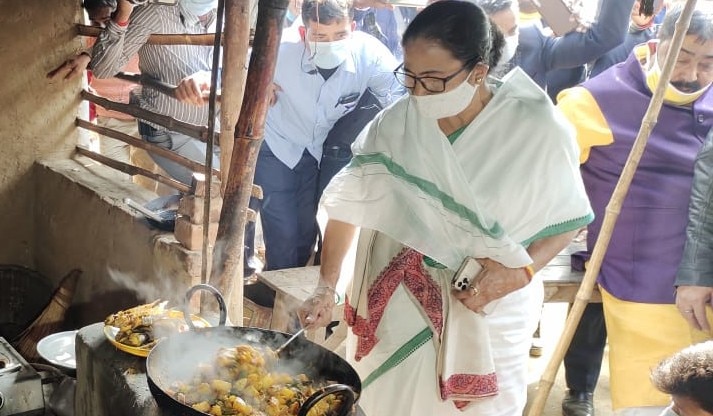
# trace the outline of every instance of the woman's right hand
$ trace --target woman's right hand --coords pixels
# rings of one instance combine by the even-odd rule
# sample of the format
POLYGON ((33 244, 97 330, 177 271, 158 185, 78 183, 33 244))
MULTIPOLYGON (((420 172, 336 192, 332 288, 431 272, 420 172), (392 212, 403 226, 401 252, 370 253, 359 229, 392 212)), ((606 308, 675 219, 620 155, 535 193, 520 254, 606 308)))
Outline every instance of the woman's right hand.
POLYGON ((319 286, 308 299, 307 298, 298 310, 298 316, 303 327, 308 328, 312 328, 325 327, 332 322, 332 315, 335 304, 335 296, 336 292, 333 288, 325 286, 319 286))

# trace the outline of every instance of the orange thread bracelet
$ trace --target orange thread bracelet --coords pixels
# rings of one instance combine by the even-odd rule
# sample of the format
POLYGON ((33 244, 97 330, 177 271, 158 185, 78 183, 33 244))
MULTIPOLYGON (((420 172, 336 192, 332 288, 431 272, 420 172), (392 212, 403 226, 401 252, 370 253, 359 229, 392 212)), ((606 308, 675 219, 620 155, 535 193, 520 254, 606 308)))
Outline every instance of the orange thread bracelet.
POLYGON ((526 266, 522 268, 524 269, 528 279, 528 282, 531 282, 535 272, 532 266, 530 265, 526 266))

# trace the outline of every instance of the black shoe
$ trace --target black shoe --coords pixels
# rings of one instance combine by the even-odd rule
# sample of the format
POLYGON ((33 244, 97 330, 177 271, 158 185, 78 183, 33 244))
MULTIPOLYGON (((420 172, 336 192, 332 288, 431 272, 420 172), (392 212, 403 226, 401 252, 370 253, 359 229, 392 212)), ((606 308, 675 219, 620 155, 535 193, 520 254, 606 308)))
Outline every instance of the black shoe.
POLYGON ((562 416, 594 416, 593 394, 585 392, 569 391, 562 402, 562 416))

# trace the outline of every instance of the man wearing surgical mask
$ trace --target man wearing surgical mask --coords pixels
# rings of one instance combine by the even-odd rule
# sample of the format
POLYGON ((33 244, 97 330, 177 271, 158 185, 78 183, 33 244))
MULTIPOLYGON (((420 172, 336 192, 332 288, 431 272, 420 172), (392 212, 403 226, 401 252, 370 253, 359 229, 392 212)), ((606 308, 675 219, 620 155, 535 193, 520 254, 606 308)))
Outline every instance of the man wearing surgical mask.
POLYGON ((584 74, 584 65, 594 60, 623 42, 628 29, 629 16, 634 0, 602 0, 596 22, 585 32, 572 31, 561 36, 551 36, 543 31, 539 24, 519 25, 519 9, 517 0, 469 0, 483 8, 505 37, 506 45, 501 59, 496 68, 496 75, 503 75, 514 66, 519 66, 542 88, 548 91, 550 97, 554 98, 559 90, 566 86, 575 86, 584 74), (571 80, 569 85, 563 85, 562 79, 571 80), (550 84, 555 88, 547 88, 550 84))
POLYGON ((351 0, 309 0, 303 2, 301 14, 304 25, 298 28, 299 37, 283 38, 277 60, 274 79, 274 91, 266 121, 265 138, 257 160, 254 182, 262 187, 264 195, 260 209, 266 252, 266 270, 305 266, 312 253, 318 230, 316 219, 321 158, 326 137, 338 119, 356 109, 360 99, 368 88, 384 107, 402 93, 399 84, 395 82, 392 72, 399 63, 382 43, 371 36, 354 30, 351 0))
MULTIPOLYGON (((713 97, 710 87, 713 77, 713 6, 708 2, 698 2, 664 95, 664 102, 622 207, 598 276, 609 343, 610 382, 613 408, 618 416, 659 414, 670 398, 657 391, 649 380, 649 372, 661 359, 689 345, 711 338, 710 331, 702 331, 693 315, 710 325, 713 320, 705 315, 705 296, 711 289, 691 282, 675 287, 677 270, 683 257, 695 160, 713 123, 713 97)), ((605 211, 634 142, 654 91, 659 86, 663 62, 670 51, 676 21, 681 14, 682 4, 667 13, 656 40, 637 46, 625 62, 612 67, 577 87, 563 91, 558 98, 558 106, 577 130, 582 176, 596 219, 588 227, 586 258, 590 254, 601 230, 605 211)))

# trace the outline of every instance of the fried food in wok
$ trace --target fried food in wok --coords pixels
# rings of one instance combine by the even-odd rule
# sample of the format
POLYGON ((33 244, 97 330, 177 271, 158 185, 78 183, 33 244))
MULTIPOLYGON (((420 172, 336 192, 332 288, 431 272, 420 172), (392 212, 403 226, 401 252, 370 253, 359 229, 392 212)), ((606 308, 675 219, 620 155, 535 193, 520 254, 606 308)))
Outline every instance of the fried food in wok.
MULTIPOLYGON (((247 345, 240 345, 233 348, 220 348, 213 365, 203 365, 191 381, 184 383, 177 383, 170 393, 177 401, 191 406, 195 410, 216 416, 287 416, 296 415, 305 400, 323 386, 303 374, 294 376, 276 369, 277 358, 274 352, 268 348, 260 349, 247 345)), ((309 412, 308 416, 318 416, 336 414, 342 402, 336 395, 330 395, 317 403, 309 412)))

